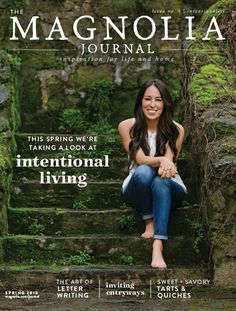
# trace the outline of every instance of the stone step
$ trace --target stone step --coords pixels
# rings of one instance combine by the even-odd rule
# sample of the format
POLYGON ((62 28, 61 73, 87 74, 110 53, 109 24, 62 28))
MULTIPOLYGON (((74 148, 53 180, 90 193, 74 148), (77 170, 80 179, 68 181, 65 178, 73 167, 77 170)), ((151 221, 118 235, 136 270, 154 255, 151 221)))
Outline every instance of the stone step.
MULTIPOLYGON (((9 228, 9 233, 14 234, 39 234, 59 236, 77 235, 95 233, 101 234, 103 233, 124 234, 136 232, 138 234, 142 233, 144 229, 144 223, 139 215, 135 211, 130 208, 121 209, 93 210, 74 210, 54 208, 9 208, 8 212, 9 228)), ((198 209, 191 207, 184 207, 177 210, 173 210, 170 217, 169 230, 169 234, 174 236, 181 235, 193 236, 193 229, 189 221, 196 222, 198 217, 198 209)))
POLYGON ((80 188, 76 185, 57 185, 53 184, 49 185, 40 185, 38 181, 28 181, 22 184, 12 184, 11 201, 11 206, 16 207, 33 207, 37 206, 40 208, 44 207, 77 208, 84 207, 88 209, 100 209, 113 208, 122 204, 122 194, 120 182, 90 182, 86 188, 80 188))
MULTIPOLYGON (((104 235, 93 234, 76 237, 74 236, 64 237, 38 236, 17 235, 15 236, 8 236, 0 238, 3 247, 4 255, 4 262, 8 263, 27 264, 31 262, 50 264, 48 263, 60 263, 66 259, 80 254, 81 251, 86 251, 91 257, 91 263, 97 264, 101 263, 120 264, 122 261, 123 255, 127 256, 131 256, 134 264, 149 264, 151 256, 152 240, 143 239, 139 237, 128 235, 112 235, 108 234, 104 235)), ((174 265, 190 265, 202 263, 206 260, 202 255, 207 256, 206 245, 199 245, 199 253, 196 253, 193 246, 193 238, 184 236, 177 236, 165 241, 164 248, 164 255, 169 266, 174 265)))
MULTIPOLYGON (((109 209, 120 208, 123 202, 123 198, 121 186, 123 182, 117 181, 89 181, 87 187, 81 188, 76 185, 66 185, 58 184, 42 185, 38 183, 40 182, 35 180, 30 181, 28 180, 21 183, 13 183, 11 194, 11 207, 26 208, 39 206, 39 208, 46 207, 72 208, 77 206, 77 208, 98 209, 103 210, 109 208, 109 209)), ((194 187, 194 184, 190 181, 186 181, 185 183, 188 190, 188 194, 185 200, 185 204, 190 205, 196 202, 194 187)))
MULTIPOLYGON (((177 285, 183 285, 184 280, 202 280, 208 276, 208 272, 204 268, 199 266, 176 268, 162 270, 149 268, 148 265, 142 266, 123 266, 112 265, 75 267, 61 266, 22 266, 0 265, 0 275, 1 283, 5 290, 19 289, 24 290, 34 289, 41 290, 54 289, 56 294, 57 286, 57 280, 69 280, 70 283, 73 280, 82 280, 82 284, 86 290, 98 290, 100 282, 100 288, 105 289, 106 282, 115 284, 119 282, 134 283, 135 288, 141 288, 148 292, 151 280, 154 290, 157 284, 157 280, 177 280, 177 285)), ((104 291, 100 292, 103 296, 104 291)))

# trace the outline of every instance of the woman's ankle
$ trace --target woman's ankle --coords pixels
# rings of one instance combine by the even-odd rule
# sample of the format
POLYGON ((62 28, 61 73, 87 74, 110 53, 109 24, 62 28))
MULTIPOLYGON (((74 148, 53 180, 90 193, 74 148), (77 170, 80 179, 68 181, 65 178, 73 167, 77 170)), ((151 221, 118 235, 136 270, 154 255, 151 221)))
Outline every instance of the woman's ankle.
POLYGON ((164 269, 168 267, 167 266, 163 257, 163 253, 162 255, 163 249, 163 244, 162 240, 156 239, 155 239, 153 243, 152 260, 151 267, 154 268, 164 269))
POLYGON ((145 232, 141 234, 141 237, 146 238, 153 238, 154 233, 154 229, 153 220, 152 218, 150 219, 145 220, 145 232))

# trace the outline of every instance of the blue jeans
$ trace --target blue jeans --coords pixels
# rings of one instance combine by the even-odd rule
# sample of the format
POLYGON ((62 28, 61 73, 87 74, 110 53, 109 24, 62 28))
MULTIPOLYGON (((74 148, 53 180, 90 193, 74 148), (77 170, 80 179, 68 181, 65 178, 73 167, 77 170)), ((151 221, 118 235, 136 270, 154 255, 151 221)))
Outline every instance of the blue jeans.
POLYGON ((144 220, 153 218, 154 226, 154 239, 168 240, 167 231, 170 211, 171 207, 176 208, 180 207, 185 194, 183 187, 169 178, 162 178, 156 174, 156 170, 152 167, 147 165, 141 165, 137 167, 124 191, 124 198, 126 202, 135 208, 138 212, 142 214, 144 220))

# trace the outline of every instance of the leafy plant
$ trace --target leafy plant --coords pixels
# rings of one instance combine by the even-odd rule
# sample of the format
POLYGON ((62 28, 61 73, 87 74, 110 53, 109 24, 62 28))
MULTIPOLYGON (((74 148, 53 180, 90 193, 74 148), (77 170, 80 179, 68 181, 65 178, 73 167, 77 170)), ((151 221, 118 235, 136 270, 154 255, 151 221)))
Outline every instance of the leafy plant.
POLYGON ((45 231, 45 226, 43 224, 39 224, 37 220, 35 222, 28 227, 28 232, 29 230, 30 234, 35 235, 43 235, 45 231))
POLYGON ((86 110, 85 113, 86 119, 90 122, 96 122, 96 120, 102 120, 107 121, 111 114, 111 105, 109 97, 111 95, 115 88, 115 86, 113 82, 108 80, 100 80, 102 81, 97 81, 91 84, 89 88, 88 89, 88 96, 85 103, 86 110))
POLYGON ((86 124, 82 113, 79 109, 73 108, 68 108, 63 111, 61 116, 60 119, 60 124, 59 130, 63 132, 64 133, 71 133, 84 134, 84 129, 86 128, 86 124))
POLYGON ((133 215, 123 215, 119 217, 118 216, 118 221, 121 229, 125 229, 129 231, 130 232, 136 231, 135 230, 135 219, 133 215))
POLYGON ((178 102, 179 98, 180 98, 180 94, 178 90, 174 90, 174 88, 171 93, 172 98, 174 102, 178 102))
POLYGON ((124 255, 121 257, 121 260, 122 264, 132 266, 134 264, 134 260, 132 256, 124 255))
POLYGON ((192 228, 193 230, 193 247, 196 253, 198 254, 200 253, 199 246, 203 239, 204 239, 205 235, 205 229, 203 224, 196 220, 192 221, 193 220, 188 220, 188 222, 192 228))
POLYGON ((8 58, 10 63, 12 67, 18 71, 21 67, 22 62, 20 57, 16 55, 8 54, 8 58))
POLYGON ((68 133, 87 134, 83 131, 85 131, 90 134, 92 132, 104 134, 111 133, 112 126, 108 124, 108 120, 111 114, 111 105, 109 97, 112 93, 115 88, 114 83, 108 80, 103 80, 92 83, 88 88, 87 93, 87 97, 84 104, 80 109, 76 108, 68 108, 63 111, 60 118, 60 123, 59 130, 64 133, 68 133), (97 120, 103 120, 101 123, 101 121, 96 124, 97 120))
POLYGON ((52 226, 54 224, 54 220, 55 219, 51 218, 50 217, 49 222, 52 226))
POLYGON ((87 209, 87 208, 85 204, 86 202, 82 200, 78 201, 74 201, 73 205, 73 209, 79 210, 83 210, 87 209))
POLYGON ((59 230, 55 232, 56 237, 57 236, 61 236, 62 235, 62 231, 59 230))
POLYGON ((31 265, 35 265, 36 263, 36 261, 35 260, 31 258, 30 261, 29 265, 30 264, 31 265))
POLYGON ((117 130, 114 128, 115 127, 104 121, 100 121, 96 123, 90 125, 89 130, 90 134, 101 135, 108 135, 106 136, 111 137, 117 134, 117 130))
POLYGON ((70 266, 71 265, 88 265, 91 261, 92 259, 90 255, 85 251, 80 251, 78 255, 73 255, 68 258, 65 258, 61 260, 62 265, 70 266))

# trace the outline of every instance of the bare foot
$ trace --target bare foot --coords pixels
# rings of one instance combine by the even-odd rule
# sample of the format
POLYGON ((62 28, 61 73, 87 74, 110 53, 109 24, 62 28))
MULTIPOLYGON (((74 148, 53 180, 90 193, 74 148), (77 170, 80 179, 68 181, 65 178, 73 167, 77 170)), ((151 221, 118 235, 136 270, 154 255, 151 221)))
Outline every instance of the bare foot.
POLYGON ((162 240, 154 240, 153 245, 152 260, 151 267, 154 268, 158 269, 163 269, 167 268, 167 266, 165 262, 162 254, 163 250, 162 240))
POLYGON ((152 238, 153 238, 154 232, 154 230, 153 219, 149 219, 145 220, 145 222, 146 228, 144 233, 142 234, 141 235, 142 238, 147 238, 145 239, 152 238))

